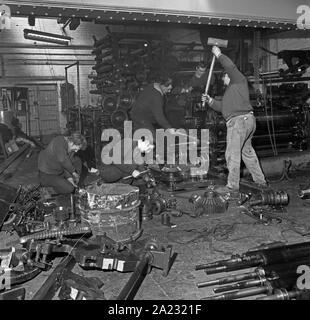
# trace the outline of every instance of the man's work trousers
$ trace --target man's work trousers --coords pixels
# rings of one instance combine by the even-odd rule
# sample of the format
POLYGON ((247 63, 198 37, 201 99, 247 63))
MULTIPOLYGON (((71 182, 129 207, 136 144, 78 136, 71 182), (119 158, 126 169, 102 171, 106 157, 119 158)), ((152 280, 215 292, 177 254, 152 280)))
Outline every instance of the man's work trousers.
POLYGON ((234 117, 226 123, 227 129, 227 143, 225 156, 228 170, 229 171, 227 183, 228 188, 239 189, 240 175, 240 171, 241 157, 248 170, 251 174, 254 182, 258 184, 265 184, 266 181, 258 160, 256 153, 252 145, 251 141, 256 128, 256 121, 254 116, 251 112, 247 114, 234 117))

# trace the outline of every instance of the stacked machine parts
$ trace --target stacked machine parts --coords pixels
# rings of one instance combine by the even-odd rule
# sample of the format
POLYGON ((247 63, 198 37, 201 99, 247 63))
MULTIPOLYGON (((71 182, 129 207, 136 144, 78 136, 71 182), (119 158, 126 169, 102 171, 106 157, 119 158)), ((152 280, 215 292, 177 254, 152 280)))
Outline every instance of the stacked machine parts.
MULTIPOLYGON (((304 103, 304 98, 308 91, 307 83, 290 83, 274 84, 269 83, 264 86, 265 90, 264 94, 258 93, 250 89, 250 97, 256 119, 256 131, 253 138, 253 144, 255 149, 260 157, 275 156, 282 153, 302 151, 308 149, 309 127, 309 110, 304 103)), ((226 123, 222 116, 207 106, 203 107, 201 101, 201 95, 196 92, 192 92, 186 99, 186 104, 183 124, 186 128, 209 129, 210 143, 210 156, 211 164, 217 165, 225 163, 226 134, 226 123)), ((222 90, 215 87, 213 93, 214 98, 221 99, 222 90)), ((173 99, 173 103, 180 103, 180 98, 178 99, 173 99)), ((222 81, 218 78, 217 82, 222 81)))
MULTIPOLYGON (((82 132, 86 137, 89 143, 95 150, 97 160, 100 159, 100 151, 103 143, 101 141, 101 133, 103 129, 115 128, 123 135, 124 120, 130 120, 129 112, 138 94, 145 86, 156 78, 164 73, 172 73, 176 71, 178 66, 178 61, 175 57, 171 55, 172 49, 172 44, 164 38, 162 34, 154 34, 148 33, 144 34, 138 33, 112 32, 107 27, 107 35, 98 40, 94 36, 94 48, 92 52, 95 58, 95 65, 91 68, 95 71, 90 75, 91 83, 95 88, 89 91, 92 94, 98 95, 98 105, 80 108, 80 127, 82 132)), ((68 121, 71 130, 78 129, 78 114, 76 108, 70 108, 68 121)))
POLYGON ((234 255, 230 259, 217 261, 196 266, 196 270, 204 270, 207 275, 215 274, 225 272, 229 275, 203 282, 196 284, 200 288, 213 286, 214 295, 203 298, 205 300, 235 300, 243 298, 255 297, 259 300, 290 300, 294 299, 301 300, 309 300, 310 292, 303 276, 305 268, 309 268, 309 242, 292 244, 288 245, 282 243, 274 243, 263 245, 248 251, 240 255, 234 255), (248 269, 249 268, 256 268, 253 270, 249 270, 245 272, 232 274, 231 272, 248 269))

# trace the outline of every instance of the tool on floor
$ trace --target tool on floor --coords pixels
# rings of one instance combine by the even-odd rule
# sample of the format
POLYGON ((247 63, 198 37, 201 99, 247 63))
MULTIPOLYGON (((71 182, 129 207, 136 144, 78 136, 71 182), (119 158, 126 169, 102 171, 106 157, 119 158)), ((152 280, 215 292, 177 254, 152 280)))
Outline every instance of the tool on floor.
MULTIPOLYGON (((207 45, 214 46, 222 47, 227 48, 228 42, 228 40, 219 39, 213 38, 208 38, 208 40, 207 45)), ((214 67, 216 57, 213 55, 207 81, 204 94, 208 94, 209 88, 210 87, 211 79, 214 67)), ((205 101, 203 101, 202 106, 203 107, 205 107, 205 101)))

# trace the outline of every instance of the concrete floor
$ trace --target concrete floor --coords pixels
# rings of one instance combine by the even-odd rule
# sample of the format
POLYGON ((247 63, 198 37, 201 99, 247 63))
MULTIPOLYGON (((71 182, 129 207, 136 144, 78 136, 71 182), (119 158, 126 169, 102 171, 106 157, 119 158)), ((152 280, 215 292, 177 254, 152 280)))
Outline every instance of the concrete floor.
MULTIPOLYGON (((277 241, 292 243, 309 241, 310 233, 310 218, 308 202, 299 199, 297 195, 300 185, 306 185, 309 181, 310 171, 305 170, 296 174, 294 180, 271 183, 271 187, 276 190, 285 190, 290 196, 290 203, 282 214, 284 219, 280 224, 263 225, 249 217, 240 213, 236 204, 231 202, 227 212, 221 214, 207 215, 195 218, 184 215, 180 217, 171 217, 171 222, 175 224, 176 228, 170 228, 162 225, 160 216, 154 216, 152 220, 142 223, 143 233, 141 239, 155 238, 165 245, 172 245, 177 257, 167 277, 163 276, 161 270, 154 269, 146 277, 135 297, 136 300, 197 300, 212 295, 212 288, 197 288, 196 283, 224 276, 224 274, 217 274, 213 276, 208 276, 202 271, 195 271, 195 265, 211 262, 220 259, 227 259, 233 254, 242 253, 261 244, 277 241), (309 236, 305 235, 309 230, 309 236)), ((72 271, 87 277, 99 277, 104 283, 103 289, 106 299, 112 299, 117 296, 132 273, 120 273, 116 271, 84 270, 77 265, 72 271)), ((37 153, 33 153, 30 157, 25 159, 14 169, 12 177, 5 182, 11 185, 16 186, 20 184, 24 186, 37 183, 36 169, 37 153)), ((30 299, 47 278, 51 271, 42 273, 32 280, 23 285, 26 289, 26 299, 30 299)), ((1 248, 9 247, 18 242, 18 238, 16 234, 9 235, 1 231, 0 236, 1 248)), ((53 266, 57 264, 58 259, 56 259, 53 266)))

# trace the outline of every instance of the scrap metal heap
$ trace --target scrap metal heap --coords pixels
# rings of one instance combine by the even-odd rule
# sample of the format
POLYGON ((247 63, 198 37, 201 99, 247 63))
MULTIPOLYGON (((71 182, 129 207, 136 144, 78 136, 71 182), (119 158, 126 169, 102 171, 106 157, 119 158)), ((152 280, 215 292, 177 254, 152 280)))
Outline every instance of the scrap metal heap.
MULTIPOLYGON (((132 299, 135 295, 144 278, 153 267, 163 269, 163 275, 167 277, 172 261, 172 248, 162 246, 155 239, 123 242, 112 239, 105 234, 94 236, 90 225, 81 220, 81 216, 76 207, 75 194, 67 197, 56 195, 52 198, 46 199, 40 199, 40 190, 37 186, 28 190, 19 189, 14 203, 9 206, 8 216, 10 223, 6 225, 6 230, 11 231, 15 230, 20 237, 18 246, 7 249, 0 250, 1 267, 0 272, 1 285, 0 290, 0 299, 21 299, 25 298, 25 293, 14 289, 10 290, 12 286, 21 284, 32 279, 42 271, 48 271, 53 265, 55 257, 64 257, 64 263, 57 267, 57 289, 61 288, 59 299, 103 299, 104 296, 99 282, 89 278, 82 280, 77 275, 64 273, 68 268, 68 260, 72 267, 76 264, 85 269, 115 270, 121 272, 133 272, 132 276, 121 292, 119 299, 132 299), (70 298, 68 294, 68 288, 70 284, 81 294, 70 298), (87 287, 92 288, 92 293, 86 290, 87 287)), ((37 294, 32 298, 41 300, 54 298, 52 292, 56 294, 55 275, 53 271, 37 294)))
POLYGON ((196 265, 196 270, 204 270, 206 274, 210 275, 222 272, 228 272, 256 267, 253 271, 240 274, 235 274, 213 280, 202 282, 197 284, 198 288, 214 286, 213 291, 220 294, 203 298, 205 300, 231 300, 249 297, 256 296, 258 300, 280 300, 303 299, 309 299, 310 295, 310 291, 304 286, 300 285, 298 279, 302 275, 296 270, 301 266, 308 266, 310 262, 310 242, 305 242, 288 245, 281 243, 272 243, 258 247, 240 255, 235 255, 228 259, 200 265, 196 265))
MULTIPOLYGON (((144 193, 136 187, 124 184, 104 184, 97 181, 74 195, 51 195, 42 199, 40 186, 24 189, 7 189, 6 200, 2 200, 7 211, 3 219, 6 231, 16 231, 19 237, 19 245, 14 248, 1 250, 0 299, 14 298, 19 299, 26 297, 24 292, 13 287, 32 279, 41 272, 50 270, 56 257, 66 256, 49 276, 47 280, 33 298, 37 300, 52 299, 60 287, 59 299, 106 299, 101 289, 103 285, 99 279, 89 278, 83 279, 69 271, 76 264, 85 269, 94 269, 123 272, 132 272, 132 275, 116 299, 133 299, 145 277, 153 267, 163 269, 163 276, 167 275, 175 257, 170 246, 165 247, 153 239, 138 240, 142 232, 139 218, 142 213, 142 220, 147 220, 153 216, 162 214, 162 223, 170 226, 169 214, 180 217, 183 213, 195 218, 203 214, 213 214, 226 212, 229 203, 226 198, 214 191, 214 185, 205 179, 199 182, 181 181, 170 190, 170 180, 165 180, 165 187, 153 177, 152 171, 147 170, 144 175, 146 189, 144 193), (186 199, 193 209, 188 212, 180 205, 178 197, 186 199), (110 217, 116 230, 110 230, 108 224, 110 217), (183 197, 182 192, 195 191, 188 197, 183 197), (68 289, 73 287, 78 294, 72 296, 68 289), (200 185, 203 192, 199 193, 200 185), (14 291, 8 289, 12 287, 14 291)), ((230 259, 198 266, 196 270, 205 269, 207 274, 231 271, 255 267, 252 272, 198 284, 199 287, 218 284, 228 284, 213 291, 222 294, 207 298, 214 300, 233 299, 261 294, 265 294, 271 299, 304 298, 304 292, 295 287, 297 278, 296 269, 299 265, 310 264, 310 242, 291 245, 275 244, 249 251, 241 255, 235 255, 230 259)), ((267 212, 266 206, 280 207, 288 204, 289 198, 287 192, 267 190, 252 194, 245 194, 240 198, 241 210, 248 210, 247 214, 263 223, 268 222, 276 217, 267 212), (257 208, 262 209, 261 213, 257 216, 257 208)), ((167 177, 171 174, 170 170, 159 172, 167 177)))

